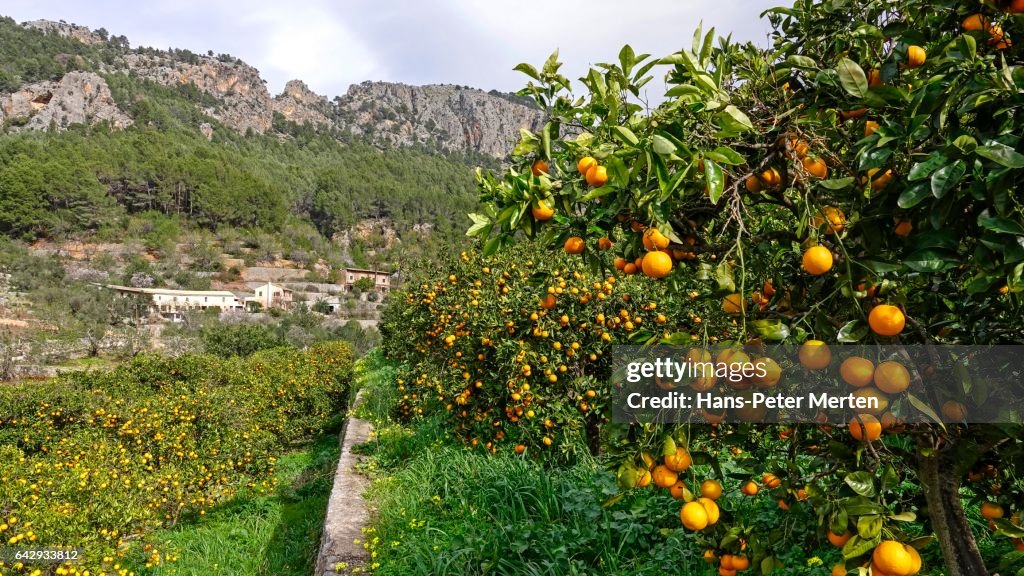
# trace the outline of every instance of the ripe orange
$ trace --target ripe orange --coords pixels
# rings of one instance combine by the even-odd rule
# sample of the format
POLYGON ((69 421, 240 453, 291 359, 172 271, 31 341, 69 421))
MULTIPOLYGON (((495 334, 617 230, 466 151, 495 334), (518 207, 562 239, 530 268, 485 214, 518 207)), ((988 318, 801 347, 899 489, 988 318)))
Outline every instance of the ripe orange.
POLYGON ((579 160, 577 166, 578 171, 581 175, 586 176, 587 172, 593 167, 599 165, 596 159, 590 156, 586 156, 579 160))
POLYGON ((765 357, 758 360, 754 366, 760 366, 764 371, 764 376, 754 375, 752 381, 755 385, 761 388, 769 388, 773 387, 779 382, 781 375, 782 368, 774 359, 765 357))
POLYGON ((833 262, 833 257, 830 250, 822 246, 813 246, 805 251, 802 258, 802 264, 805 271, 814 276, 819 276, 825 274, 832 268, 833 262))
POLYGON ((901 333, 905 325, 905 317, 902 311, 896 306, 882 304, 874 307, 869 314, 868 321, 871 328, 876 334, 883 336, 895 336, 901 333))
POLYGON ((777 502, 778 507, 784 511, 788 511, 790 508, 789 504, 783 499, 778 499, 777 502))
POLYGON ((757 176, 751 175, 746 179, 745 184, 747 191, 751 193, 756 193, 761 191, 762 187, 761 183, 757 176))
POLYGON ((564 244, 564 250, 567 254, 574 255, 581 254, 585 248, 585 242, 581 237, 573 236, 568 238, 564 244))
POLYGON ((805 367, 812 370, 824 369, 830 364, 831 358, 831 353, 829 348, 823 341, 817 340, 809 340, 803 343, 798 353, 800 363, 805 367))
POLYGON ((831 572, 831 576, 846 576, 847 570, 844 563, 837 563, 832 567, 831 572))
POLYGON ((655 228, 651 227, 643 232, 642 241, 645 248, 650 251, 659 250, 664 250, 669 246, 670 242, 669 238, 664 235, 655 228))
POLYGON ((673 498, 677 500, 683 500, 688 502, 694 500, 694 495, 688 489, 684 482, 680 480, 670 487, 670 493, 673 498))
POLYGON ((545 174, 549 172, 549 165, 545 160, 541 159, 536 159, 530 168, 534 176, 540 176, 541 174, 545 174))
POLYGON ((557 299, 555 295, 550 293, 545 295, 545 296, 540 302, 541 307, 547 310, 551 310, 555 307, 557 303, 557 299))
POLYGON ((597 165, 590 169, 585 176, 587 184, 593 187, 598 188, 604 186, 608 180, 607 169, 603 166, 597 165))
POLYGON ((762 481, 764 485, 770 489, 778 488, 781 484, 781 480, 775 474, 771 473, 765 473, 762 477, 762 481))
POLYGON ((624 263, 623 272, 628 275, 632 275, 637 272, 637 268, 635 264, 631 262, 627 263, 624 263))
POLYGON ((1024 0, 1013 0, 1007 10, 1011 13, 1024 13, 1024 0))
POLYGON ((526 446, 522 444, 517 444, 514 449, 516 454, 521 454, 525 452, 526 448, 526 446))
POLYGON ((830 235, 843 232, 845 228, 846 219, 845 215, 841 209, 833 206, 827 206, 820 210, 821 214, 813 216, 812 223, 815 228, 819 228, 825 225, 825 232, 830 235))
POLYGON ((554 209, 548 205, 545 201, 539 200, 532 206, 531 211, 534 218, 539 221, 548 221, 554 216, 554 209))
POLYGON ((872 561, 873 567, 889 576, 911 576, 919 571, 921 566, 920 557, 915 549, 902 543, 892 540, 887 540, 880 543, 875 549, 872 555, 872 561))
POLYGON ((805 157, 802 161, 804 169, 810 174, 820 179, 826 178, 828 171, 827 164, 822 159, 818 158, 805 157))
POLYGON ((879 123, 873 120, 867 120, 865 123, 864 134, 864 138, 868 137, 873 134, 880 128, 879 123))
POLYGON ((663 465, 658 465, 653 468, 652 477, 655 485, 662 488, 670 488, 678 482, 678 474, 674 471, 663 465))
POLYGON ((888 394, 899 394, 908 388, 910 383, 910 376, 909 372, 901 363, 894 361, 887 361, 879 364, 876 368, 874 374, 874 383, 879 390, 888 394))
POLYGON ((722 486, 720 482, 712 479, 708 479, 701 484, 700 489, 701 496, 714 500, 718 499, 722 494, 722 486))
POLYGON ((879 69, 873 68, 868 71, 867 76, 869 87, 877 87, 882 85, 881 73, 879 69))
POLYGON ((890 182, 893 176, 891 168, 885 171, 880 176, 876 176, 880 170, 879 168, 872 168, 868 170, 868 179, 871 183, 872 190, 878 191, 884 189, 890 182))
POLYGON ((666 467, 675 472, 682 472, 688 469, 692 463, 692 459, 687 450, 681 447, 677 447, 675 454, 668 455, 664 457, 664 463, 666 467))
POLYGON ((601 237, 598 242, 598 246, 599 250, 604 251, 611 249, 613 244, 611 240, 606 237, 601 237))
POLYGON ((621 257, 616 257, 613 262, 615 269, 620 270, 624 270, 627 263, 625 259, 621 257))
POLYGON ((838 548, 842 548, 848 540, 852 537, 852 533, 848 530, 841 534, 836 534, 829 530, 827 534, 827 538, 832 545, 838 548))
POLYGON ((877 417, 885 412, 889 406, 889 401, 888 396, 873 386, 868 386, 854 391, 853 394, 856 398, 865 398, 868 403, 873 397, 878 406, 872 408, 864 408, 863 411, 877 417))
POLYGON ((941 415, 948 420, 955 421, 962 421, 966 419, 967 413, 966 405, 960 402, 952 400, 947 400, 941 407, 941 415))
POLYGON ((743 571, 747 570, 750 566, 750 561, 748 557, 739 555, 732 556, 732 562, 733 570, 739 571, 743 571))
POLYGON ((636 486, 642 488, 649 486, 652 481, 652 476, 650 470, 643 469, 638 472, 636 486))
POLYGON ((1002 519, 1005 513, 1003 508, 998 504, 991 502, 983 502, 980 507, 981 516, 987 520, 1002 519))
POLYGON ((985 16, 979 13, 975 13, 965 18, 962 23, 962 26, 965 31, 979 31, 983 30, 987 31, 989 26, 990 20, 985 16))
POLYGON ((671 271, 673 266, 671 257, 666 252, 658 251, 648 252, 643 258, 642 265, 642 270, 646 276, 654 278, 665 278, 671 271))
POLYGON ((882 432, 882 426, 876 417, 870 414, 860 414, 851 419, 849 426, 849 432, 852 437, 859 441, 874 441, 879 439, 882 432))
POLYGON ((911 233, 913 229, 913 225, 911 221, 907 219, 902 219, 897 222, 894 232, 897 236, 902 237, 907 237, 911 233))
POLYGON ((923 47, 912 45, 907 48, 907 57, 906 68, 914 69, 923 66, 927 57, 926 51, 923 47))
POLYGON ((695 502, 703 506, 706 512, 708 520, 708 524, 712 525, 716 524, 720 516, 720 510, 716 502, 712 499, 705 497, 700 497, 695 502))
POLYGON ((778 187, 783 182, 780 173, 773 166, 761 172, 760 178, 766 187, 771 189, 778 187))
POLYGON ((842 379, 849 385, 859 388, 869 385, 873 379, 875 367, 871 361, 865 358, 857 356, 852 356, 845 359, 840 366, 840 374, 842 379))
POLYGON ((751 480, 744 483, 741 487, 741 492, 748 496, 756 496, 759 490, 759 487, 756 482, 751 480))
POLYGON ((730 569, 720 566, 718 570, 718 576, 736 576, 738 572, 734 569, 730 569))
POLYGON ((723 298, 723 311, 728 314, 733 315, 740 315, 745 309, 745 303, 742 295, 737 293, 732 293, 723 298))
POLYGON ((696 500, 683 505, 680 510, 680 518, 683 525, 690 530, 702 530, 708 526, 709 522, 708 514, 704 506, 696 500))

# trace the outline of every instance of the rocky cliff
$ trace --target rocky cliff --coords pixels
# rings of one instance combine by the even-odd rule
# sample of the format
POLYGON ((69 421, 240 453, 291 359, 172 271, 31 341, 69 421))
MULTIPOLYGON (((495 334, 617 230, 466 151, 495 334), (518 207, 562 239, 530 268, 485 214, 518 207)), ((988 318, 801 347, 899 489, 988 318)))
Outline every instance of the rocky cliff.
MULTIPOLYGON (((129 50, 125 39, 122 45, 84 27, 62 22, 34 21, 23 26, 95 45, 102 55, 89 62, 77 61, 74 67, 110 74, 127 74, 171 87, 191 85, 204 95, 197 104, 203 113, 230 130, 263 134, 272 129, 275 112, 298 124, 309 124, 368 139, 382 147, 420 145, 456 152, 472 152, 503 159, 518 138, 519 128, 540 129, 543 112, 513 96, 448 85, 411 86, 397 83, 367 82, 352 86, 347 93, 332 100, 313 92, 300 80, 289 81, 282 94, 272 98, 258 70, 240 60, 225 56, 200 55, 184 50, 166 52, 149 49, 129 50)), ((9 94, 0 94, 0 119, 13 129, 63 128, 74 123, 88 123, 105 120, 118 129, 131 124, 131 118, 117 107, 103 78, 92 72, 71 72, 58 81, 33 83, 9 94)), ((209 139, 214 130, 207 122, 195 126, 209 139)))
POLYGON ((63 76, 60 81, 39 82, 24 86, 21 90, 10 94, 0 94, 0 124, 7 124, 12 131, 31 130, 64 129, 73 124, 95 124, 106 120, 116 130, 132 125, 132 119, 119 109, 105 80, 96 74, 88 72, 72 72, 63 76))

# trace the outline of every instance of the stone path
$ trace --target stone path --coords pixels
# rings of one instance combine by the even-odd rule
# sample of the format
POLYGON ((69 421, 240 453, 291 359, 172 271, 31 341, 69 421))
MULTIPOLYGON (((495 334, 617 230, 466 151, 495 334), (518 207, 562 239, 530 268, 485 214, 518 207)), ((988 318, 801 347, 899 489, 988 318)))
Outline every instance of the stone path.
MULTIPOLYGON (((368 525, 369 515, 363 495, 368 485, 368 478, 354 469, 361 459, 351 451, 354 446, 367 442, 372 431, 371 423, 351 416, 347 421, 341 437, 342 448, 327 509, 321 542, 314 576, 331 576, 351 574, 354 568, 360 568, 359 573, 365 573, 362 568, 368 559, 368 554, 361 544, 355 544, 354 540, 363 540, 362 529, 368 525)), ((354 409, 361 401, 361 391, 353 404, 354 409)))

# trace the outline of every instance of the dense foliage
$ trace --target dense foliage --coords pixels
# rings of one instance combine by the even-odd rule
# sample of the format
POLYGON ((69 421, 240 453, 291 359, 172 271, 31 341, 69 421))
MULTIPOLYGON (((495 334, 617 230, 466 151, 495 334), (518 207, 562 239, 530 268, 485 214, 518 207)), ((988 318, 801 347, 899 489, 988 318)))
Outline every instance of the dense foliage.
MULTIPOLYGON (((292 444, 324 432, 346 403, 352 363, 350 347, 339 344, 322 344, 305 351, 282 349, 261 352, 248 358, 222 360, 207 356, 186 356, 170 359, 144 355, 110 372, 68 374, 49 381, 0 386, 0 511, 0 530, 7 545, 74 546, 82 549, 81 561, 73 565, 79 571, 119 573, 131 558, 145 555, 148 567, 167 561, 151 537, 153 531, 201 514, 245 488, 264 493, 272 490, 275 460, 292 444)), ((29 573, 37 567, 8 561, 3 566, 4 572, 29 573)))

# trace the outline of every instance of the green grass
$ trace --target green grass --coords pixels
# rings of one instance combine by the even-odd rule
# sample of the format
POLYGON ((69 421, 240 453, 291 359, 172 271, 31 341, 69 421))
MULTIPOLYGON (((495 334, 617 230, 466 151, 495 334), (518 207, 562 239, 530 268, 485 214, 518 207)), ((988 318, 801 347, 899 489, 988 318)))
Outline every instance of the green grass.
POLYGON ((328 434, 310 445, 279 458, 276 476, 279 488, 272 494, 245 493, 217 507, 205 516, 157 535, 160 541, 166 542, 165 548, 178 557, 175 561, 158 568, 136 567, 136 573, 156 575, 207 576, 214 574, 246 576, 268 575, 281 576, 308 576, 312 574, 339 451, 337 436, 328 434))

